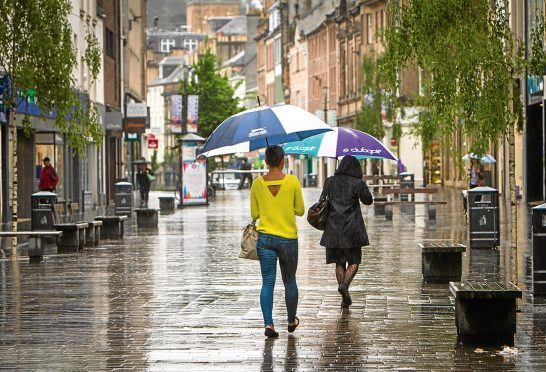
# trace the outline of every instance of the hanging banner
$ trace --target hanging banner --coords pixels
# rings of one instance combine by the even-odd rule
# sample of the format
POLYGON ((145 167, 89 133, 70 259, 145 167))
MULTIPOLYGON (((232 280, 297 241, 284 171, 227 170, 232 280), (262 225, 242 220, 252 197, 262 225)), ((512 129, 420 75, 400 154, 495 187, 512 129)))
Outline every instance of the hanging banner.
POLYGON ((205 205, 208 203, 207 196, 207 166, 206 161, 202 161, 184 160, 183 163, 182 175, 183 193, 183 205, 205 205))
POLYGON ((171 98, 171 111, 170 122, 172 126, 172 133, 182 133, 182 95, 172 95, 171 98))
POLYGON ((187 104, 188 108, 187 113, 187 133, 197 133, 198 129, 198 120, 199 98, 197 95, 189 95, 187 99, 187 104))

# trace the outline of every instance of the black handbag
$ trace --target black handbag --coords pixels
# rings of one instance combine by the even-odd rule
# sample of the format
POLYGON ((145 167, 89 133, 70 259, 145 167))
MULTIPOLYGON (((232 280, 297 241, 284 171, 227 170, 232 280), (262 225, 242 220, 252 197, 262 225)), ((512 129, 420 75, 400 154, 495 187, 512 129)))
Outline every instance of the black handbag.
POLYGON ((329 197, 329 191, 320 198, 318 202, 314 204, 309 208, 307 216, 307 220, 310 225, 319 230, 323 231, 327 222, 330 204, 329 197))

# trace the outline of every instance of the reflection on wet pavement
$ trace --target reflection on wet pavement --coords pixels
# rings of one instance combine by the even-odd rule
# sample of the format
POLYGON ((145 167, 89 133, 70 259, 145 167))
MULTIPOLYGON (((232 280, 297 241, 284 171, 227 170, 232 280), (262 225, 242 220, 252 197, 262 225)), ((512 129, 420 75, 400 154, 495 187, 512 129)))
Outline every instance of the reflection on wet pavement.
MULTIPOLYGON (((97 370, 126 369, 162 371, 231 370, 359 370, 375 368, 444 369, 469 370, 476 367, 497 370, 546 369, 546 301, 532 297, 529 266, 531 247, 527 210, 521 207, 519 225, 520 286, 524 291, 524 299, 519 303, 518 324, 515 345, 520 351, 517 357, 507 360, 496 354, 497 349, 484 347, 485 353, 474 353, 476 346, 457 343, 453 304, 447 285, 421 283, 421 255, 417 243, 424 240, 466 241, 466 228, 458 191, 448 190, 441 195, 449 204, 438 208, 437 221, 428 221, 425 206, 417 205, 413 211, 395 211, 393 222, 373 215, 373 208, 362 207, 372 245, 364 250, 362 267, 351 288, 354 304, 349 311, 341 312, 333 267, 325 265, 324 249, 318 245, 320 234, 300 218, 300 256, 298 272, 300 299, 298 314, 301 324, 293 335, 287 335, 282 284, 279 277, 275 294, 274 318, 281 335, 278 340, 264 340, 259 298, 261 280, 258 263, 237 259, 241 229, 249 220, 248 191, 222 191, 209 207, 195 207, 160 216, 159 228, 149 230, 130 227, 124 242, 105 242, 99 247, 77 253, 48 255, 40 265, 30 265, 23 258, 14 265, 10 260, 0 261, 0 369, 97 370)), ((496 250, 467 250, 463 259, 463 279, 506 280, 509 251, 502 247, 496 250)), ((318 199, 319 189, 305 189, 306 205, 318 199)), ((507 239, 508 225, 502 224, 501 229, 503 241, 507 239)))

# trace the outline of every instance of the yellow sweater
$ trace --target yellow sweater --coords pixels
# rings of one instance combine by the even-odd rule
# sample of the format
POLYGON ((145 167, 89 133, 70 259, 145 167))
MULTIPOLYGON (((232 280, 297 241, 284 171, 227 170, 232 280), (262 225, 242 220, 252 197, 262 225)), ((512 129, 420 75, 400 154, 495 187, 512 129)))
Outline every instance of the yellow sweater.
POLYGON ((265 181, 262 176, 258 178, 252 183, 251 192, 251 215, 254 220, 259 220, 257 231, 263 233, 290 239, 297 239, 297 229, 295 216, 302 216, 304 213, 304 203, 300 184, 298 178, 292 175, 285 175, 284 179, 275 181, 265 181), (268 186, 273 186, 278 184, 280 188, 276 196, 273 196, 268 186))

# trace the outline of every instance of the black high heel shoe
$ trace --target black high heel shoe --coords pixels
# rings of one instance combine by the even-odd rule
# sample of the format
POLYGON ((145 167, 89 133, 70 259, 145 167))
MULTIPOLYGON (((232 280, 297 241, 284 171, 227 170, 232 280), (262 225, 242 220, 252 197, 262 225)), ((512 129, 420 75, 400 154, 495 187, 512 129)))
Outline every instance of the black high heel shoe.
POLYGON ((343 284, 340 284, 338 287, 338 291, 341 295, 343 299, 343 302, 348 306, 350 306, 352 304, 352 300, 349 293, 347 285, 343 284))
POLYGON ((279 337, 279 333, 272 329, 266 327, 264 333, 266 337, 271 338, 277 338, 279 337))

